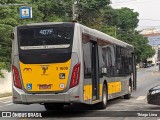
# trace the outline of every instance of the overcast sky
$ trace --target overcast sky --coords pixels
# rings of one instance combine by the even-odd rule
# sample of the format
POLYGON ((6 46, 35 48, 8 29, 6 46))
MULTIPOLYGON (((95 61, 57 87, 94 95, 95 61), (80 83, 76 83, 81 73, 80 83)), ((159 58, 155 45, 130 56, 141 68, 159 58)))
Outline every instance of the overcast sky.
POLYGON ((112 2, 112 4, 111 4, 113 8, 117 8, 126 7, 130 8, 139 13, 139 17, 140 21, 139 24, 138 24, 140 29, 143 28, 148 28, 149 25, 149 28, 156 26, 156 28, 159 28, 160 30, 160 0, 111 0, 112 2))

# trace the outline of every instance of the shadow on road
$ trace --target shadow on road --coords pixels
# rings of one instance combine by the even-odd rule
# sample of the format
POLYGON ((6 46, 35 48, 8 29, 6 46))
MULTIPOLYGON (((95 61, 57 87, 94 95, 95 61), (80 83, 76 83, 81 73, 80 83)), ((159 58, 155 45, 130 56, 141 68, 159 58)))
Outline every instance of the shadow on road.
POLYGON ((160 110, 160 106, 156 107, 158 106, 156 105, 152 107, 148 107, 149 110, 160 110))
MULTIPOLYGON (((113 116, 113 112, 114 113, 117 111, 107 111, 107 108, 103 110, 98 108, 94 105, 78 104, 70 104, 72 105, 68 105, 64 106, 63 110, 57 110, 43 111, 41 112, 44 118, 45 117, 58 117, 62 118, 67 117, 96 117, 100 116, 104 117, 109 116, 113 116)), ((108 107, 114 104, 114 105, 120 101, 121 101, 125 100, 121 97, 119 98, 113 99, 108 101, 108 103, 107 107, 108 107)), ((117 112, 119 113, 116 113, 117 116, 121 116, 121 112, 117 112)))

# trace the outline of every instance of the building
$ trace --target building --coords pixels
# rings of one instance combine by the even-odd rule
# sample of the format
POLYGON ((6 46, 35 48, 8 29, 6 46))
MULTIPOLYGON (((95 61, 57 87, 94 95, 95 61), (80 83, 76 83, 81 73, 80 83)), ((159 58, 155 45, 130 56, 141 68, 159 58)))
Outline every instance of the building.
POLYGON ((144 36, 147 37, 149 42, 147 43, 152 46, 153 49, 155 49, 155 55, 151 58, 147 59, 148 64, 149 63, 152 63, 152 65, 156 65, 157 62, 158 64, 159 59, 158 61, 159 54, 158 56, 158 52, 160 48, 160 31, 156 29, 148 29, 144 30, 140 33, 144 36))

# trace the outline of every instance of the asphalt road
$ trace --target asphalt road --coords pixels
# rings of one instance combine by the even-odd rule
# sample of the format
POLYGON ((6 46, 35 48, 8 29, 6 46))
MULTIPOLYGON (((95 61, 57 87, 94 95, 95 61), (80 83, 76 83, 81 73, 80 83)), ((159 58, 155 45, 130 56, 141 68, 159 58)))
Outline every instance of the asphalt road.
MULTIPOLYGON (((150 116, 156 116, 156 112, 154 115, 154 111, 160 111, 160 106, 153 105, 147 104, 146 97, 147 93, 150 88, 155 86, 159 84, 160 86, 160 73, 158 70, 158 66, 155 67, 152 67, 138 70, 137 76, 138 80, 137 87, 137 91, 133 92, 132 97, 130 100, 123 99, 122 97, 114 99, 115 100, 110 100, 106 109, 104 110, 96 110, 92 107, 87 105, 78 104, 69 106, 65 106, 64 110, 62 111, 50 111, 50 112, 45 110, 44 106, 38 104, 28 105, 21 105, 13 104, 11 98, 12 97, 4 98, 0 98, 0 111, 17 111, 25 113, 25 111, 39 112, 38 116, 39 115, 42 115, 42 119, 50 120, 55 119, 59 119, 59 120, 63 119, 72 120, 84 120, 88 119, 97 120, 114 120, 143 120, 160 120, 160 118, 156 117, 151 117, 146 116, 148 114, 149 113, 144 111, 148 111, 152 112, 150 116), (134 116, 135 114, 141 116, 142 116, 142 117, 131 117, 132 115, 134 116), (116 116, 120 116, 121 117, 116 117, 116 116)), ((15 118, 13 119, 29 120, 32 118, 15 118)), ((0 118, 1 119, 7 119, 5 118, 0 118)), ((41 119, 39 118, 33 118, 36 119, 41 119)))

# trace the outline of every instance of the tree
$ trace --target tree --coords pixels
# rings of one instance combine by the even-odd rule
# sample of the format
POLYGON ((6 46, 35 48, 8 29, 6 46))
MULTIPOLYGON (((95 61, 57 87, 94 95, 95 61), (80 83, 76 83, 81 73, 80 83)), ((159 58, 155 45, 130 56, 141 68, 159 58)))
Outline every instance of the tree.
POLYGON ((137 55, 137 62, 144 61, 148 58, 152 57, 155 53, 154 49, 149 45, 147 44, 148 42, 147 38, 144 37, 137 31, 135 29, 138 25, 138 18, 139 14, 138 13, 133 11, 133 10, 128 8, 114 9, 110 8, 112 9, 105 11, 105 20, 106 26, 103 27, 103 28, 101 28, 102 31, 111 35, 123 41, 133 45, 135 47, 135 51, 137 55), (107 28, 111 28, 109 29, 108 30, 107 28), (105 27, 106 29, 104 29, 105 27))
POLYGON ((110 0, 81 0, 78 5, 78 21, 83 24, 92 28, 94 28, 100 30, 100 29, 104 24, 104 9, 107 9, 107 5, 108 7, 110 3, 110 0))
POLYGON ((48 1, 44 0, 32 0, 32 4, 36 5, 35 4, 38 6, 38 11, 42 13, 43 14, 42 21, 45 22, 54 22, 52 21, 56 22, 69 21, 71 21, 72 15, 72 1, 70 0, 46 0, 48 1))
MULTIPOLYGON (((14 26, 18 25, 17 21, 15 19, 15 14, 14 16, 13 11, 16 9, 13 7, 2 6, 1 8, 0 6, 0 66, 1 64, 0 72, 3 69, 8 69, 6 70, 10 71, 10 67, 11 59, 10 60, 11 52, 11 40, 12 42, 11 36, 10 38, 13 29, 13 25, 14 26)), ((1 75, 3 74, 1 73, 0 73, 1 75)))
POLYGON ((145 61, 146 59, 151 57, 155 54, 155 50, 154 49, 153 50, 151 46, 146 43, 148 43, 148 39, 145 37, 141 35, 140 34, 138 31, 134 31, 134 32, 131 31, 126 33, 120 34, 122 35, 118 37, 125 42, 126 42, 133 45, 135 49, 135 52, 137 56, 137 62, 145 61))
POLYGON ((11 43, 12 41, 11 34, 13 30, 13 27, 17 26, 17 25, 29 23, 40 22, 42 21, 43 14, 41 14, 38 10, 38 6, 35 4, 30 6, 33 6, 34 14, 33 12, 34 18, 30 20, 23 20, 19 18, 19 6, 8 6, 5 4, 15 3, 20 3, 20 1, 18 0, 1 0, 0 3, 0 4, 4 4, 6 5, 4 6, 0 6, 0 77, 2 77, 1 69, 5 69, 9 71, 10 71, 11 61, 11 43))
POLYGON ((139 13, 135 12, 131 9, 127 8, 120 8, 122 9, 117 9, 115 10, 117 14, 116 21, 116 25, 119 29, 124 30, 131 30, 135 29, 138 25, 139 20, 138 19, 139 13))

